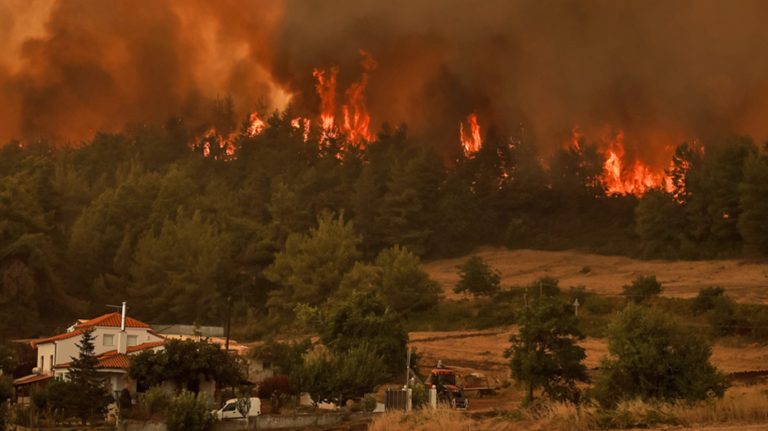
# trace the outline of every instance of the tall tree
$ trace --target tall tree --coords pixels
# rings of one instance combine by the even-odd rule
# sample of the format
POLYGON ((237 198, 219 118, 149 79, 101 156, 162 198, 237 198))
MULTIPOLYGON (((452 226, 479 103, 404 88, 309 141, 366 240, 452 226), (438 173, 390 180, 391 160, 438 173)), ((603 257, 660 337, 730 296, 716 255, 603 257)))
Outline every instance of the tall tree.
POLYGON ((743 180, 739 186, 739 206, 741 213, 738 222, 739 233, 743 239, 745 248, 749 251, 768 255, 768 156, 763 155, 752 155, 746 159, 744 166, 744 175, 743 180))
POLYGON ((321 304, 337 290, 343 276, 360 256, 359 247, 361 240, 350 222, 345 221, 343 215, 336 216, 329 212, 324 212, 318 218, 316 228, 312 228, 307 234, 294 233, 288 236, 284 249, 275 256, 275 261, 263 272, 270 281, 280 284, 282 288, 272 292, 269 303, 271 307, 282 309, 291 309, 298 303, 317 305, 321 304))
POLYGON ((536 300, 531 307, 526 309, 521 317, 519 333, 511 337, 512 346, 504 354, 510 358, 510 366, 514 377, 527 386, 526 401, 531 402, 534 398, 534 390, 541 387, 551 399, 577 401, 580 394, 575 382, 588 382, 587 370, 582 361, 586 356, 583 348, 576 343, 585 337, 578 328, 578 322, 570 305, 553 298, 542 297, 536 300))
POLYGON ((81 419, 83 425, 101 415, 105 414, 107 406, 114 400, 106 389, 103 377, 99 375, 97 368, 99 359, 95 356, 93 329, 87 329, 82 335, 78 345, 79 353, 77 358, 72 358, 68 374, 70 392, 68 402, 72 412, 81 419))

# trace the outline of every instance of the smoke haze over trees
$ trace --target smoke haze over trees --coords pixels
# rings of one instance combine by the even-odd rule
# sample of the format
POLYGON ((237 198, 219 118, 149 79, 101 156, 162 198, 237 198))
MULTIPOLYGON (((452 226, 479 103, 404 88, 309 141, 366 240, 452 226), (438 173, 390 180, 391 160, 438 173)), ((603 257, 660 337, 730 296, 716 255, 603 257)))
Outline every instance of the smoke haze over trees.
POLYGON ((490 0, 479 3, 460 0, 433 3, 398 0, 384 5, 374 0, 319 3, 311 1, 275 0, 254 2, 156 1, 137 9, 132 1, 39 0, 3 3, 0 12, 0 141, 43 138, 76 143, 89 139, 98 131, 118 131, 126 124, 160 123, 171 116, 182 116, 196 123, 208 122, 203 102, 229 94, 239 115, 259 109, 284 109, 289 102, 300 115, 318 114, 319 105, 312 69, 338 67, 339 88, 346 88, 361 79, 360 50, 368 52, 376 60, 367 80, 367 102, 375 131, 384 123, 408 123, 413 136, 428 137, 423 143, 443 153, 451 151, 457 123, 475 111, 482 122, 509 134, 522 127, 547 155, 559 148, 577 125, 596 140, 613 129, 624 130, 629 151, 657 167, 667 162, 670 149, 684 140, 715 138, 730 134, 750 134, 760 141, 768 137, 768 104, 762 96, 768 87, 768 60, 760 54, 768 35, 763 21, 768 5, 761 0, 741 0, 725 3, 713 0, 619 2, 559 0, 555 2, 490 0))
POLYGON ((222 2, 158 0, 138 9, 131 1, 36 1, 0 4, 0 306, 0 338, 41 334, 76 317, 102 312, 104 304, 127 298, 139 319, 220 325, 231 306, 240 324, 264 315, 275 325, 290 319, 297 305, 324 306, 355 289, 373 288, 396 313, 419 312, 438 303, 439 289, 418 267, 422 259, 461 255, 482 244, 540 248, 571 248, 644 257, 701 258, 767 253, 767 150, 757 145, 768 135, 767 110, 768 61, 758 55, 768 37, 765 1, 622 2, 444 1, 438 8, 423 2, 341 1, 330 6, 311 1, 222 2), (618 192, 607 181, 613 159, 598 137, 606 127, 627 152, 666 172, 663 182, 618 192), (370 115, 370 137, 357 141, 317 123, 323 104, 363 90, 370 115), (319 91, 333 77, 339 80, 334 92, 319 91), (474 145, 461 147, 458 131, 474 145))

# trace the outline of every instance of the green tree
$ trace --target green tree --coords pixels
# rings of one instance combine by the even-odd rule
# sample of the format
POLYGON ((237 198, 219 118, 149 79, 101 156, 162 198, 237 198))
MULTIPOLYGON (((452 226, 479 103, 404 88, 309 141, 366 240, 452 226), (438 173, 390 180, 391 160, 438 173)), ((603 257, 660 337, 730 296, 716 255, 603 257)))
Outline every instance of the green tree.
POLYGON ((231 266, 233 255, 232 238, 213 222, 204 219, 199 211, 190 216, 180 211, 174 220, 167 219, 158 233, 149 230, 143 233, 136 246, 130 272, 133 279, 129 291, 143 314, 162 321, 220 322, 225 313, 227 296, 233 295, 233 270, 231 266))
POLYGON ((710 310, 714 308, 717 300, 725 295, 725 291, 722 287, 716 286, 701 288, 698 294, 693 300, 692 307, 694 313, 699 314, 710 310))
POLYGON ((500 290, 501 273, 493 268, 479 256, 472 256, 463 264, 457 267, 460 279, 453 289, 455 293, 469 293, 477 297, 482 296, 492 296, 500 290))
POLYGON ((768 210, 768 157, 764 155, 752 155, 746 159, 744 166, 744 175, 743 180, 739 186, 739 206, 741 213, 738 222, 739 233, 743 239, 745 248, 750 251, 764 254, 768 254, 768 210))
POLYGON ((303 392, 308 392, 315 402, 329 401, 333 400, 342 406, 348 399, 361 397, 367 393, 373 392, 377 385, 385 383, 388 378, 387 367, 381 357, 377 355, 373 349, 363 343, 345 351, 337 352, 321 349, 317 349, 306 354, 301 365, 292 370, 289 377, 293 385, 303 392))
POLYGON ((351 223, 345 221, 343 215, 337 217, 329 212, 324 212, 318 218, 318 227, 310 229, 308 234, 293 233, 288 236, 285 245, 285 249, 276 255, 274 263, 263 272, 270 281, 281 284, 283 288, 273 292, 269 302, 270 306, 283 309, 287 308, 291 309, 298 303, 317 305, 321 304, 337 290, 343 276, 360 256, 359 247, 361 239, 355 232, 351 223))
POLYGON ((337 353, 348 352, 357 347, 364 345, 383 361, 386 370, 392 377, 402 371, 406 355, 408 335, 401 322, 401 317, 390 310, 376 293, 361 291, 356 291, 349 298, 334 305, 328 313, 321 318, 320 339, 331 351, 337 353))
POLYGON ((629 300, 638 303, 643 302, 661 293, 662 289, 662 284, 657 280, 655 275, 649 275, 647 276, 638 276, 631 284, 623 286, 623 295, 629 300))
POLYGON ((526 402, 533 401, 535 389, 541 388, 551 399, 575 401, 579 400, 579 392, 575 382, 588 382, 587 370, 582 362, 585 357, 584 349, 576 343, 584 337, 578 327, 578 321, 570 305, 551 298, 544 297, 537 300, 521 316, 519 333, 511 337, 512 346, 504 353, 510 360, 510 365, 513 375, 518 382, 527 384, 526 402))
POLYGON ((112 397, 107 391, 102 377, 97 370, 98 360, 94 352, 94 344, 93 329, 84 330, 78 345, 79 353, 78 358, 72 358, 68 374, 69 391, 70 397, 67 403, 72 413, 81 419, 83 425, 95 418, 104 415, 109 404, 114 401, 112 397))
POLYGON ((214 419, 203 396, 201 395, 186 391, 182 391, 171 400, 167 410, 166 424, 169 431, 207 431, 213 428, 214 419))
POLYGON ((609 357, 604 360, 601 366, 601 375, 596 385, 596 397, 603 405, 611 405, 622 399, 638 398, 669 401, 678 399, 699 400, 711 395, 722 396, 727 386, 725 378, 709 361, 711 352, 709 344, 695 331, 688 328, 659 311, 629 303, 608 329, 608 342, 609 357))
POLYGON ((682 204, 676 201, 674 196, 658 190, 651 190, 642 197, 635 208, 635 231, 639 238, 641 251, 644 256, 653 257, 675 258, 684 253, 683 248, 689 241, 685 235, 686 217, 685 209, 682 204))
POLYGON ((381 269, 381 283, 380 294, 390 308, 398 312, 406 314, 412 312, 422 311, 437 305, 441 291, 439 285, 434 281, 430 279, 428 274, 421 269, 421 261, 417 256, 405 247, 394 246, 382 251, 375 260, 375 265, 381 269))
POLYGON ((191 391, 195 393, 199 391, 200 378, 216 381, 220 387, 234 387, 243 380, 243 369, 237 358, 223 350, 219 345, 204 341, 182 340, 168 340, 161 351, 145 350, 132 358, 129 374, 132 378, 147 386, 157 386, 167 381, 175 384, 177 388, 191 391))

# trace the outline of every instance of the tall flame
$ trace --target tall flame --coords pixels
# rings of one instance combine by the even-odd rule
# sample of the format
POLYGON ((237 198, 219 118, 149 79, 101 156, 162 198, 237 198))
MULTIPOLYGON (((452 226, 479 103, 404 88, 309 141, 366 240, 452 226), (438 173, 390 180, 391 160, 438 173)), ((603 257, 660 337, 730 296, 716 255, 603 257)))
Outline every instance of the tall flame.
POLYGON ((647 165, 638 160, 629 163, 625 160, 624 137, 623 131, 619 131, 609 142, 609 148, 604 152, 605 158, 602 179, 606 195, 630 195, 641 196, 652 189, 665 187, 668 182, 664 173, 656 173, 647 165))
POLYGON ((463 122, 459 121, 459 138, 463 148, 465 156, 469 157, 480 150, 482 146, 482 140, 479 126, 476 114, 472 113, 467 116, 467 123, 468 127, 466 130, 463 122))
POLYGON ((365 92, 368 82, 369 73, 377 67, 376 62, 368 52, 360 50, 362 73, 360 81, 352 83, 344 93, 344 103, 340 106, 341 116, 340 125, 337 119, 337 104, 336 106, 338 68, 334 67, 327 69, 314 69, 313 76, 316 81, 315 89, 321 101, 320 112, 320 120, 322 134, 320 143, 343 134, 345 138, 344 144, 350 144, 361 148, 373 139, 369 129, 371 121, 370 115, 367 109, 365 97, 365 92))

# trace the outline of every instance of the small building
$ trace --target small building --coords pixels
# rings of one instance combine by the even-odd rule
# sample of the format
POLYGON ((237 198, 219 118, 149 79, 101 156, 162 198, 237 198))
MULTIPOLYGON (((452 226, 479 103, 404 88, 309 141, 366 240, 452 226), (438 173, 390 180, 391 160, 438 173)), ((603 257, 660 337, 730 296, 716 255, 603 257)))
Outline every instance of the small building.
POLYGON ((147 324, 125 315, 124 308, 122 313, 118 312, 109 313, 92 319, 80 320, 68 328, 67 332, 46 338, 31 340, 31 346, 36 349, 37 362, 32 374, 14 380, 17 401, 24 402, 32 386, 43 383, 54 378, 65 378, 69 371, 71 361, 79 355, 78 345, 82 339, 82 334, 87 330, 93 330, 94 352, 99 360, 97 367, 99 372, 103 373, 109 389, 116 393, 127 387, 133 393, 136 389, 136 383, 128 378, 128 368, 130 364, 130 356, 147 349, 162 350, 165 339, 147 324))

